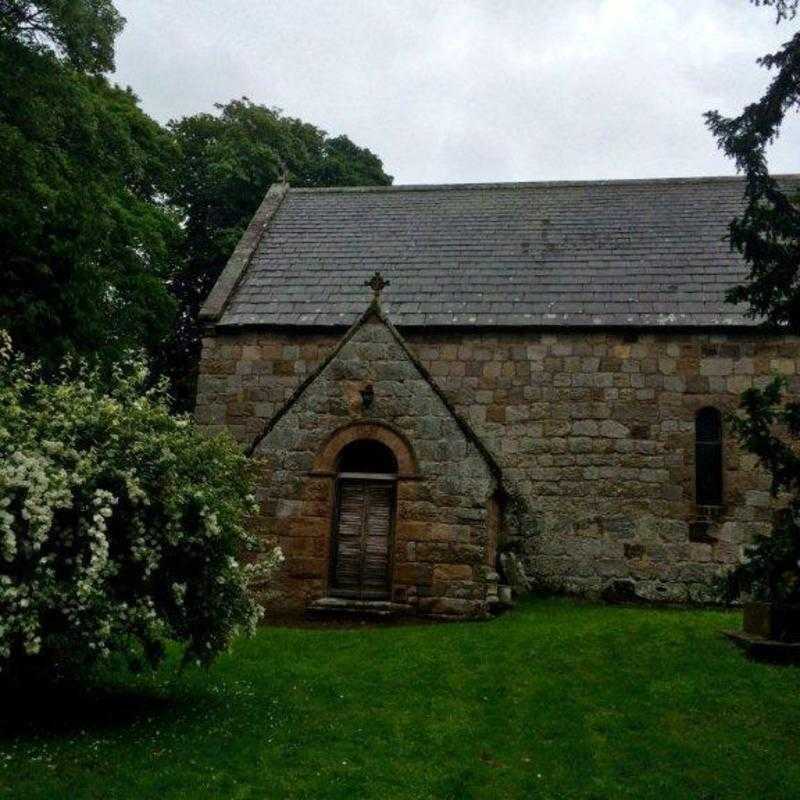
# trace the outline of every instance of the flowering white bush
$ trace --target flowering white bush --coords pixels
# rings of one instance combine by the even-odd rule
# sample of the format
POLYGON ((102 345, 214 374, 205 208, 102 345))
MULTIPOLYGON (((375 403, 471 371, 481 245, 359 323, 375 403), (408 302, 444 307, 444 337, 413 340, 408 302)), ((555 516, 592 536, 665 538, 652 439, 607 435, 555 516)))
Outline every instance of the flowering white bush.
POLYGON ((7 335, 0 330, 0 675, 18 674, 36 663, 57 675, 120 650, 136 661, 142 655, 155 664, 168 638, 185 643, 186 658, 208 664, 239 633, 253 630, 262 612, 247 587, 255 579, 263 585, 282 560, 279 550, 260 555, 244 525, 254 506, 249 462, 229 436, 205 437, 187 417, 171 415, 163 384, 146 390, 147 370, 137 359, 118 367, 105 381, 85 367, 64 367, 58 381, 44 381, 37 366, 26 366, 13 352, 7 335), (236 559, 251 550, 244 564, 236 559))

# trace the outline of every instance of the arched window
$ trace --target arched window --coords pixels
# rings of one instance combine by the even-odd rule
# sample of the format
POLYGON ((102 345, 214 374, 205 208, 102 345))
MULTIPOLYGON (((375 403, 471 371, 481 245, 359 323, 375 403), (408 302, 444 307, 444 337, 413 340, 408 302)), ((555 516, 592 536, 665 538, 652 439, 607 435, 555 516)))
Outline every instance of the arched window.
POLYGON ((706 506, 722 506, 722 421, 720 411, 713 407, 704 407, 697 412, 695 422, 695 457, 696 479, 696 504, 706 506))

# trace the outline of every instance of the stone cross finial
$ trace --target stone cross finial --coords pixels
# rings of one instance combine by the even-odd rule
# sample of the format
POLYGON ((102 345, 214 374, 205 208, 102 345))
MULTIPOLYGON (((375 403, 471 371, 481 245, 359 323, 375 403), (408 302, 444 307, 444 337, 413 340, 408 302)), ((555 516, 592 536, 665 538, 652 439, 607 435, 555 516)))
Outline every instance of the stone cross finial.
POLYGON ((370 280, 364 282, 363 286, 367 286, 373 290, 374 294, 374 302, 380 303, 380 296, 383 289, 391 284, 390 282, 385 280, 379 271, 376 271, 370 280))

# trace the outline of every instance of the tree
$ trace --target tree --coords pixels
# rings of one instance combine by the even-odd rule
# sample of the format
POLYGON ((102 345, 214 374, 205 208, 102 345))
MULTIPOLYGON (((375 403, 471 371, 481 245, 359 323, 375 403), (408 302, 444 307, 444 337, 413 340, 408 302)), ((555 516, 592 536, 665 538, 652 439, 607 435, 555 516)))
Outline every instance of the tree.
POLYGON ((109 379, 83 365, 65 366, 57 380, 43 380, 40 372, 12 352, 10 338, 0 330, 0 679, 81 677, 83 670, 116 652, 136 663, 158 664, 168 640, 185 644, 185 658, 208 664, 241 631, 252 631, 262 610, 250 591, 251 580, 266 581, 281 561, 279 550, 240 564, 237 558, 257 544, 246 531, 247 517, 254 508, 252 464, 229 436, 207 437, 188 418, 172 415, 164 382, 150 389, 145 363, 135 359, 118 363, 109 379))
POLYGON ((316 126, 282 114, 280 110, 253 103, 245 98, 217 106, 219 115, 197 114, 171 123, 170 127, 181 149, 182 157, 178 183, 170 198, 185 214, 186 235, 183 265, 173 285, 180 308, 177 331, 164 359, 184 408, 193 404, 200 339, 197 317, 200 308, 236 244, 271 184, 283 179, 296 186, 389 185, 393 179, 384 172, 380 159, 368 150, 357 146, 346 136, 330 137, 316 126))
POLYGON ((770 475, 773 496, 783 491, 789 498, 787 505, 777 513, 770 534, 759 535, 747 549, 747 559, 731 574, 728 587, 733 598, 745 591, 759 599, 789 603, 800 603, 800 488, 800 455, 795 443, 800 437, 800 403, 785 399, 785 378, 776 378, 763 389, 749 389, 742 397, 740 415, 731 417, 731 423, 734 431, 746 450, 754 454, 770 475))
MULTIPOLYGON (((764 319, 767 324, 779 329, 800 332, 800 283, 797 278, 800 261, 800 210, 768 173, 767 148, 777 137, 786 114, 800 104, 800 31, 777 52, 760 58, 758 64, 777 71, 762 98, 744 109, 738 117, 728 119, 715 110, 706 114, 707 123, 723 151, 735 161, 737 169, 744 173, 746 207, 743 215, 733 220, 730 227, 730 238, 733 247, 742 253, 749 268, 747 282, 732 289, 727 298, 732 303, 745 302, 749 304, 752 315, 764 319)), ((794 16, 798 0, 754 0, 755 5, 776 6, 779 21, 794 16)))
MULTIPOLYGON (((777 51, 758 60, 761 65, 775 72, 762 99, 748 105, 737 118, 725 118, 717 111, 707 112, 707 124, 721 147, 745 176, 745 210, 730 223, 730 240, 733 248, 741 253, 749 269, 746 282, 730 291, 727 298, 732 303, 747 302, 752 316, 762 320, 765 328, 785 333, 800 334, 800 211, 796 200, 768 173, 767 148, 778 136, 787 112, 800 106, 800 32, 796 34, 777 51)), ((731 575, 734 596, 745 590, 764 600, 800 602, 800 458, 796 455, 800 429, 800 403, 786 397, 786 381, 779 376, 763 389, 754 387, 743 393, 739 414, 730 420, 744 448, 755 455, 771 476, 773 496, 785 491, 789 496, 788 505, 777 517, 770 536, 760 536, 747 550, 747 560, 731 575)), ((751 0, 756 5, 774 8, 779 23, 794 18, 800 0, 751 0)))
POLYGON ((114 70, 114 41, 126 22, 119 14, 111 0, 0 0, 0 36, 14 40, 24 45, 29 49, 39 51, 51 49, 69 61, 74 68, 91 74, 114 70))
MULTIPOLYGON (((15 36, 0 35, 0 207, 0 318, 26 353, 55 366, 66 353, 86 354, 111 362, 130 346, 154 350, 170 333, 176 306, 168 288, 181 236, 179 219, 163 202, 173 180, 178 151, 171 135, 141 111, 132 92, 111 86, 103 76, 84 74, 45 48, 28 44, 36 36, 17 26, 15 36)), ((79 32, 65 27, 80 9, 107 9, 107 3, 63 1, 36 5, 49 11, 30 18, 50 20, 72 61, 83 64, 94 53, 93 69, 111 62, 99 33, 81 39, 79 32)), ((7 30, 9 9, 22 13, 31 3, 3 3, 3 26, 7 30)))

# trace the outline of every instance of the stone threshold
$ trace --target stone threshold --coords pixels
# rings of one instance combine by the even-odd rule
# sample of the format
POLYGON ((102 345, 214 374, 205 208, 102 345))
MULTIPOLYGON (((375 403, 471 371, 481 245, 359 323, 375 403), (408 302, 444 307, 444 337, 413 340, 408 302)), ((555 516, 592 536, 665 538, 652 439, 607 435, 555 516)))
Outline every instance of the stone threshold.
POLYGON ((379 600, 361 600, 348 598, 330 597, 324 597, 312 602, 307 607, 307 611, 315 613, 336 613, 353 614, 376 617, 394 617, 412 613, 411 605, 379 600))

